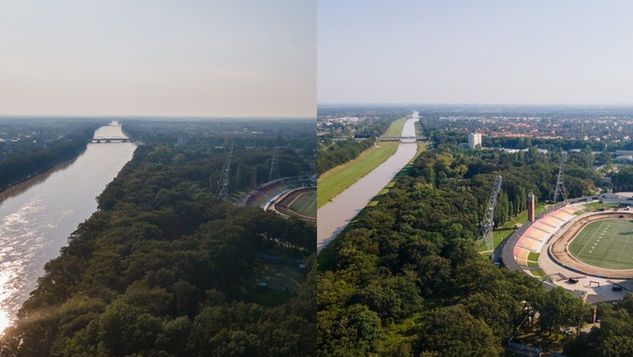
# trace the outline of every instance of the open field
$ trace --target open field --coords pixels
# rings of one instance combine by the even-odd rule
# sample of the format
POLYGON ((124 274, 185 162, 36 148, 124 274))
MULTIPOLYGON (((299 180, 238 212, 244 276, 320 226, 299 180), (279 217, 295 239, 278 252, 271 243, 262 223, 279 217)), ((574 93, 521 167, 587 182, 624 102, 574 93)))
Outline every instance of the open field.
POLYGON ((311 217, 316 217, 316 191, 308 191, 310 192, 305 192, 296 197, 293 202, 289 204, 289 209, 303 215, 311 217))
POLYGON ((569 252, 577 259, 585 263, 598 267, 612 269, 629 269, 633 268, 633 221, 626 219, 619 219, 615 218, 596 221, 586 224, 569 245, 569 252))

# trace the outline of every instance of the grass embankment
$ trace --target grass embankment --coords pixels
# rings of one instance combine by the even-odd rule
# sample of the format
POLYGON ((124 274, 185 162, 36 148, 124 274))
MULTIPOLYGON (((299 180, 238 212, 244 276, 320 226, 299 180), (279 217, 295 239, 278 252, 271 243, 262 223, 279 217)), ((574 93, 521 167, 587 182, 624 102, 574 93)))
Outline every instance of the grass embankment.
POLYGON ((366 175, 396 152, 399 142, 379 142, 374 146, 364 151, 355 159, 335 167, 321 175, 318 180, 317 187, 317 207, 319 208, 342 192, 361 178, 366 175))
MULTIPOLYGON (((395 141, 393 142, 378 142, 372 147, 364 151, 356 158, 343 164, 337 166, 320 175, 317 184, 317 208, 319 208, 335 197, 360 179, 369 173, 395 153, 400 142, 395 141)), ((389 136, 400 136, 406 119, 402 118, 392 122, 384 135, 389 136)))
POLYGON ((396 120, 392 122, 383 135, 386 136, 398 136, 398 137, 402 135, 402 131, 407 118, 402 118, 396 120))

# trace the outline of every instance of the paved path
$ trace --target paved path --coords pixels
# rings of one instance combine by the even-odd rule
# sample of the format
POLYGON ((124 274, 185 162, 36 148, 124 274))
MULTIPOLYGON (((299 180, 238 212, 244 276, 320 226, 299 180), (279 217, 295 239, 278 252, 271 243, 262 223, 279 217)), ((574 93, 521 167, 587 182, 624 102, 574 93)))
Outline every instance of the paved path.
MULTIPOLYGON (((393 178, 402 168, 414 158, 417 151, 417 142, 413 140, 407 142, 401 141, 396 152, 376 168, 319 209, 317 213, 317 247, 319 251, 330 243, 349 223, 393 178)), ((419 112, 414 112, 404 125, 401 136, 416 136, 414 122, 419 120, 419 112)))

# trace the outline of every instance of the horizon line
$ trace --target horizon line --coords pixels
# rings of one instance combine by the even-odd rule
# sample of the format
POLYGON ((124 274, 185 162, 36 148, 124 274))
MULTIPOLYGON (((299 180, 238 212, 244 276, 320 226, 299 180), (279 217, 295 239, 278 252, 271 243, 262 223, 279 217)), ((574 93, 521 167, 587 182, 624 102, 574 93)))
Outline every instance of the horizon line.
POLYGON ((176 118, 207 119, 225 119, 229 120, 236 119, 249 119, 266 120, 275 119, 279 120, 308 119, 315 119, 317 114, 310 116, 240 116, 226 116, 204 115, 162 115, 140 114, 127 115, 121 114, 0 114, 0 118, 73 118, 77 119, 82 118, 134 118, 142 119, 151 118, 163 119, 176 118))
POLYGON ((629 107, 633 108, 633 103, 586 103, 582 104, 578 103, 489 103, 485 102, 473 103, 461 103, 431 102, 353 102, 322 102, 317 104, 317 106, 347 106, 356 105, 375 106, 379 105, 392 106, 406 106, 410 105, 427 106, 529 106, 536 107, 541 106, 564 107, 629 107))

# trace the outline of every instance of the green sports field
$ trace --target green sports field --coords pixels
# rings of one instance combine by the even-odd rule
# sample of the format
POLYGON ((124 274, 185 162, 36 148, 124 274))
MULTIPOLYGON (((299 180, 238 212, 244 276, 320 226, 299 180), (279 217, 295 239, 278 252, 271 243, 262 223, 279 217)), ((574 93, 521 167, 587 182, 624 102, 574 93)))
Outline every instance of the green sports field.
POLYGON ((311 192, 306 192, 297 197, 290 205, 288 208, 302 215, 310 217, 316 217, 316 191, 309 191, 311 192))
POLYGON ((569 251, 574 257, 583 262, 597 267, 613 269, 629 269, 633 268, 633 221, 625 219, 607 219, 597 221, 587 224, 569 244, 569 251))

